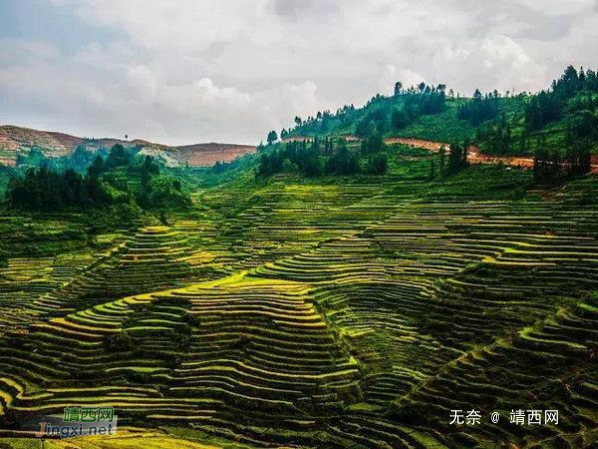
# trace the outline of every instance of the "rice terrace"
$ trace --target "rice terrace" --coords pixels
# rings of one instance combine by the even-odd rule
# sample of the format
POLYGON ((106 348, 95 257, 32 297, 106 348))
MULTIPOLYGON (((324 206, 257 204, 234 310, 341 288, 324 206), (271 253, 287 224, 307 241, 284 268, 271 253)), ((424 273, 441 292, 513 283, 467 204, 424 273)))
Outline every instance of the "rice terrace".
MULTIPOLYGON (((550 85, 536 91, 495 90, 464 95, 444 84, 392 82, 390 94, 376 94, 362 106, 349 105, 295 116, 291 99, 284 129, 266 132, 260 145, 244 144, 236 136, 205 144, 159 143, 159 136, 93 138, 0 123, 0 448, 470 448, 598 448, 598 74, 594 69, 562 64, 550 85)), ((219 102, 217 114, 266 98, 224 89, 203 78, 192 88, 219 102)), ((137 92, 129 85, 115 123, 127 115, 137 92)), ((87 114, 106 99, 96 92, 87 114)), ((157 93, 156 112, 169 103, 157 93)), ((280 17, 297 20, 297 8, 280 17)), ((282 93, 287 100, 301 88, 282 93)), ((0 67, 0 94, 5 87, 0 67)), ((217 117, 204 130, 214 130, 217 117)))

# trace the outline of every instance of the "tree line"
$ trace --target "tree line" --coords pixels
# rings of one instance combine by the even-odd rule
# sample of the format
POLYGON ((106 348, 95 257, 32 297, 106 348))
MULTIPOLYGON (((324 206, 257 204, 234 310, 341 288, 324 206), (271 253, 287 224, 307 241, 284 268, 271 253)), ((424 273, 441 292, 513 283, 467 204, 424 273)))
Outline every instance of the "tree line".
POLYGON ((422 116, 440 113, 445 109, 446 97, 446 85, 431 86, 423 83, 403 91, 399 82, 395 87, 395 96, 391 98, 379 96, 374 97, 365 107, 370 110, 355 124, 355 135, 362 137, 376 133, 382 133, 401 130, 422 116))
POLYGON ((445 147, 441 147, 438 153, 438 162, 439 166, 437 169, 435 157, 430 161, 430 179, 433 180, 440 177, 454 175, 468 166, 468 150, 470 146, 469 140, 462 143, 451 143, 449 146, 448 156, 445 147))
POLYGON ((469 121, 472 125, 477 126, 486 121, 493 119, 498 115, 499 109, 499 102, 500 96, 496 89, 493 93, 482 95, 479 89, 476 89, 471 100, 461 105, 458 110, 457 114, 460 119, 469 121))
POLYGON ((555 184, 559 184, 568 179, 584 175, 591 171, 591 154, 588 146, 578 142, 568 148, 564 156, 557 150, 548 150, 544 148, 538 148, 534 154, 534 166, 533 164, 534 179, 539 182, 555 184))
POLYGON ((524 115, 526 128, 528 132, 540 130, 548 124, 560 119, 565 112, 574 112, 584 110, 594 111, 595 107, 594 94, 598 93, 598 75, 596 71, 590 70, 584 71, 582 67, 578 72, 573 66, 568 66, 561 77, 553 82, 550 89, 542 91, 531 98, 525 109, 524 115), (577 101, 569 102, 569 100, 579 95, 577 101))
POLYGON ((68 210, 98 209, 117 204, 129 203, 147 210, 186 207, 191 203, 188 196, 183 192, 181 182, 174 178, 160 174, 160 166, 152 156, 135 157, 121 145, 117 144, 111 148, 106 158, 97 155, 82 174, 71 168, 60 170, 54 169, 45 164, 39 168, 29 167, 24 174, 12 174, 5 197, 10 208, 42 212, 50 212, 68 210))
MULTIPOLYGON (((377 94, 370 99, 363 108, 357 109, 352 105, 346 105, 333 112, 326 110, 317 112, 315 116, 308 116, 305 120, 298 116, 294 118, 295 127, 281 129, 280 138, 284 139, 288 137, 299 136, 303 137, 319 135, 325 135, 337 128, 351 127, 358 136, 363 137, 375 132, 382 133, 394 130, 400 130, 423 115, 435 114, 441 112, 445 109, 446 95, 446 85, 442 84, 434 86, 424 83, 404 89, 399 81, 395 86, 395 95, 390 97, 377 94)), ((275 141, 273 133, 267 140, 271 143, 275 141)))
POLYGON ((265 177, 280 173, 299 174, 309 177, 325 175, 349 175, 361 173, 381 175, 387 171, 387 157, 382 151, 384 147, 382 136, 377 134, 364 138, 359 151, 350 151, 344 138, 336 140, 327 136, 323 139, 316 137, 312 140, 295 141, 283 143, 272 148, 262 147, 258 150, 261 154, 257 174, 265 177))

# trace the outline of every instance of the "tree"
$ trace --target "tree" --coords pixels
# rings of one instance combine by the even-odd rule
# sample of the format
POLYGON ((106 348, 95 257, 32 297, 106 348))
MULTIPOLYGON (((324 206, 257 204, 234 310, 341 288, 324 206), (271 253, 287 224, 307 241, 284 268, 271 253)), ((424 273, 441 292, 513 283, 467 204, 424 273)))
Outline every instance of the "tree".
POLYGON ((430 180, 434 180, 436 177, 436 165, 434 159, 432 159, 430 165, 430 174, 429 178, 430 180))
POLYGON ((576 111, 568 120, 567 125, 567 140, 570 142, 585 139, 593 139, 598 138, 598 118, 588 110, 576 111))
POLYGON ((326 161, 325 171, 329 174, 348 175, 359 173, 360 170, 358 158, 355 154, 348 151, 346 145, 339 145, 338 151, 326 161))
POLYGON ((97 155, 94 159, 90 166, 87 168, 87 172, 89 177, 99 177, 106 169, 106 167, 104 163, 104 159, 99 155, 97 155))
POLYGON ((439 156, 440 172, 441 176, 444 174, 446 166, 446 151, 444 146, 442 146, 439 150, 439 156))
POLYGON ((378 152, 384 148, 383 135, 377 132, 373 132, 364 138, 361 143, 361 151, 362 155, 365 155, 378 152))
POLYGON ((154 158, 150 155, 146 155, 140 169, 140 173, 141 183, 142 187, 147 188, 149 182, 152 176, 159 174, 160 170, 158 164, 154 162, 154 158))
POLYGON ((456 143, 452 143, 449 148, 449 157, 447 173, 452 174, 456 173, 467 166, 467 141, 462 146, 456 143))
POLYGON ((272 145, 274 143, 278 140, 278 136, 275 130, 273 130, 269 132, 267 136, 267 141, 268 145, 272 145))
POLYGON ((503 115, 500 120, 492 122, 477 129, 476 134, 476 138, 482 149, 486 152, 493 154, 497 154, 501 155, 510 153, 513 142, 511 127, 504 114, 503 115))
POLYGON ((397 97, 401 95, 403 86, 402 82, 398 81, 395 83, 394 90, 394 96, 397 97))
POLYGON ((409 117, 403 108, 396 108, 392 113, 391 119, 393 130, 400 130, 407 126, 410 122, 409 117))
POLYGON ((82 171, 93 161, 94 157, 92 152, 85 149, 82 145, 78 145, 73 153, 70 157, 72 167, 78 171, 82 171))
POLYGON ((110 169, 127 165, 130 161, 131 158, 129 153, 124 149, 123 145, 119 144, 115 144, 110 150, 106 163, 107 168, 110 169))
POLYGON ((388 162, 386 154, 382 153, 378 153, 373 155, 368 159, 367 168, 368 173, 376 175, 380 175, 385 174, 387 170, 388 162))
POLYGON ((499 95, 495 90, 495 94, 488 94, 483 96, 480 91, 476 89, 471 100, 460 107, 458 111, 458 116, 460 119, 469 121, 472 125, 476 126, 481 123, 496 117, 499 111, 499 95))

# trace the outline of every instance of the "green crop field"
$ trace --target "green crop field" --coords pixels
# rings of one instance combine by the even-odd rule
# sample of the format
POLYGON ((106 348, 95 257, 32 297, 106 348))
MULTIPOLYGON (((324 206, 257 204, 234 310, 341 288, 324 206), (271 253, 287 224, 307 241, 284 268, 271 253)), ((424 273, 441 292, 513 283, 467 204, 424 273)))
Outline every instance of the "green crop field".
POLYGON ((120 420, 116 437, 48 440, 44 447, 354 447, 358 448, 589 447, 598 442, 598 294, 598 212, 593 201, 595 180, 593 175, 554 189, 535 185, 530 171, 499 166, 472 166, 451 177, 429 180, 430 154, 394 145, 388 148, 389 167, 386 174, 307 178, 290 174, 258 180, 239 167, 235 175, 185 174, 193 206, 170 214, 166 224, 149 220, 94 228, 81 214, 68 212, 39 215, 9 212, 0 221, 0 423, 0 447, 38 447, 39 441, 20 424, 32 416, 59 414, 69 406, 112 406, 120 420), (559 410, 559 424, 525 426, 509 423, 510 411, 515 410, 559 410), (453 409, 480 411, 480 425, 450 425, 453 409), (488 420, 491 412, 501 413, 498 424, 488 420))

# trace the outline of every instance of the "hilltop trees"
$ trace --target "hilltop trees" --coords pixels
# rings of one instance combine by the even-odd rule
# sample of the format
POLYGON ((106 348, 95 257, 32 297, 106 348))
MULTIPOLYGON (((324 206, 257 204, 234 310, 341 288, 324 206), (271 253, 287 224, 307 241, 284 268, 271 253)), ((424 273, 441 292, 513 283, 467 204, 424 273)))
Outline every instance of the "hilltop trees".
POLYGON ((398 81, 395 83, 394 90, 394 96, 396 97, 402 94, 403 86, 402 82, 398 81))
POLYGON ((582 69, 578 71, 570 65, 558 80, 554 81, 550 89, 541 92, 531 98, 526 107, 524 115, 525 123, 525 131, 529 133, 541 130, 549 124, 565 117, 565 128, 564 151, 555 148, 547 149, 544 139, 539 143, 534 155, 534 177, 538 182, 559 183, 569 178, 579 176, 591 171, 591 147, 598 137, 598 118, 595 113, 596 108, 595 99, 598 89, 598 77, 595 71, 582 69))
MULTIPOLYGON (((598 139, 598 117, 588 109, 581 109, 569 115, 566 124, 565 142, 566 148, 563 155, 558 149, 547 150, 545 140, 540 141, 534 155, 534 177, 538 182, 559 183, 569 178, 583 175, 591 171, 591 154, 590 149, 594 140, 598 139)), ((587 79, 595 80, 595 73, 590 71, 584 76, 579 75, 571 66, 565 73, 561 79, 553 84, 554 92, 560 92, 560 95, 568 95, 576 89, 582 88, 587 79)), ((557 95, 543 93, 537 97, 558 99, 557 95)))
POLYGON ((272 145, 274 143, 278 140, 278 136, 275 130, 273 130, 269 132, 267 136, 267 141, 268 145, 272 145))
POLYGON ((445 85, 441 84, 435 88, 430 86, 425 86, 422 95, 419 99, 419 110, 422 115, 426 115, 438 113, 444 110, 446 97, 445 92, 445 85))
MULTIPOLYGON (((363 108, 355 108, 351 105, 340 108, 333 114, 328 111, 321 111, 304 119, 297 119, 294 128, 287 130, 287 136, 322 136, 330 134, 353 134, 363 139, 376 134, 394 134, 448 142, 458 139, 475 137, 481 152, 499 155, 522 154, 531 155, 535 148, 533 144, 539 134, 545 133, 551 144, 560 145, 563 155, 567 146, 562 142, 570 137, 564 135, 569 127, 573 135, 583 135, 592 125, 593 117, 598 117, 598 74, 592 70, 576 69, 570 65, 550 88, 535 95, 523 92, 517 95, 511 92, 502 95, 496 90, 485 94, 476 88, 471 99, 461 98, 443 84, 431 85, 424 83, 409 87, 397 81, 394 86, 394 94, 389 96, 374 95, 363 108), (567 124, 571 116, 576 116, 577 123, 567 124), (423 117, 442 113, 439 118, 423 117)), ((598 144, 598 136, 590 135, 591 146, 598 144)))
POLYGON ((593 94, 598 93, 598 77, 595 71, 582 69, 578 72, 573 66, 569 66, 558 80, 554 81, 550 89, 541 92, 531 98, 525 110, 525 123, 527 131, 535 131, 541 129, 548 124, 561 118, 568 106, 573 112, 586 109, 592 111, 595 107, 593 94), (575 97, 575 101, 569 103, 567 102, 575 97))
POLYGON ((497 91, 491 94, 482 95, 480 91, 477 88, 474 93, 471 101, 464 104, 458 109, 458 118, 468 121, 475 126, 480 124, 497 116, 499 109, 499 99, 500 97, 497 91))
POLYGON ((430 115, 444 111, 446 98, 445 92, 446 86, 442 84, 435 87, 422 83, 416 88, 410 88, 406 91, 402 90, 402 86, 399 82, 399 91, 395 85, 395 96, 392 100, 401 97, 399 101, 391 101, 387 98, 379 96, 373 97, 365 108, 370 110, 356 123, 355 132, 357 136, 364 137, 376 133, 383 133, 394 130, 395 131, 403 129, 423 115, 430 115))
POLYGON ((549 123, 556 120, 560 117, 563 105, 561 99, 557 96, 545 91, 541 91, 538 95, 532 97, 525 111, 525 119, 526 129, 529 131, 537 131, 549 123))
POLYGON ((320 111, 315 114, 304 119, 295 116, 295 128, 287 130, 287 136, 322 136, 340 127, 345 128, 350 128, 355 135, 362 137, 375 133, 384 133, 402 129, 422 116, 440 113, 445 110, 446 96, 446 85, 442 84, 434 86, 423 83, 406 89, 401 82, 397 82, 394 87, 394 96, 388 97, 378 94, 371 98, 363 109, 357 109, 352 105, 346 105, 338 109, 333 113, 328 110, 320 111))

